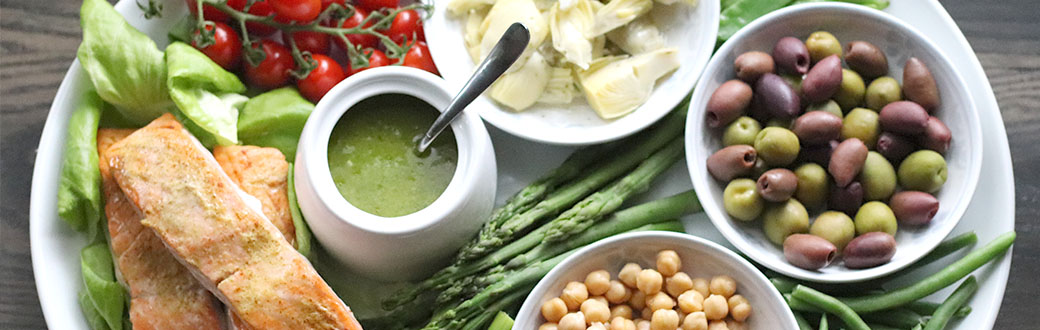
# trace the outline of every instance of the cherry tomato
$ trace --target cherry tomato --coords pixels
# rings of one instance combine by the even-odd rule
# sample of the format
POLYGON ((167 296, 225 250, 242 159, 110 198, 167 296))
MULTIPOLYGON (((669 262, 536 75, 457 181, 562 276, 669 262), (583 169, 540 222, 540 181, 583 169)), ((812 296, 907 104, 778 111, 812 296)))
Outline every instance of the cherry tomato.
POLYGON ((321 0, 268 0, 277 16, 283 20, 288 21, 293 21, 301 23, 306 23, 315 19, 321 13, 321 0))
POLYGON ((385 55, 382 51, 374 49, 365 49, 362 53, 368 56, 369 65, 365 67, 353 68, 350 69, 350 75, 352 75, 365 70, 378 67, 385 66, 392 64, 391 60, 385 55))
POLYGON ((389 37, 397 44, 402 44, 406 41, 412 41, 416 40, 425 41, 422 18, 420 14, 414 10, 406 10, 397 14, 394 18, 389 28, 385 33, 389 37))
POLYGON ((417 68, 439 75, 439 71, 437 69, 430 54, 427 44, 423 41, 419 41, 415 44, 413 44, 406 54, 402 64, 405 66, 417 68))
POLYGON ((346 78, 342 67, 330 57, 320 54, 311 55, 318 65, 310 72, 306 78, 297 81, 297 85, 302 95, 312 102, 316 103, 334 86, 341 81, 346 78))
MULTIPOLYGON (((375 35, 365 34, 349 34, 346 37, 354 46, 358 46, 362 48, 373 48, 378 45, 379 39, 375 35)), ((364 19, 368 17, 368 12, 358 8, 351 17, 345 20, 341 27, 344 28, 353 28, 359 26, 364 19)), ((347 47, 345 43, 340 38, 336 37, 333 39, 341 49, 346 49, 347 47)), ((371 21, 370 23, 365 26, 371 26, 371 21)))
MULTIPOLYGON (((277 29, 262 23, 251 21, 247 21, 246 24, 247 28, 251 34, 261 36, 267 36, 272 34, 277 31, 277 29)), ((249 7, 248 13, 257 16, 270 16, 274 14, 274 8, 266 1, 258 1, 249 7)))
MULTIPOLYGON (((203 14, 205 19, 216 22, 228 22, 231 20, 229 16, 216 8, 207 4, 203 4, 203 14)), ((192 15, 197 15, 197 2, 194 0, 186 0, 188 8, 192 15)), ((232 2, 241 1, 244 0, 229 0, 229 7, 232 2)))
POLYGON ((265 59, 255 66, 248 63, 244 64, 244 74, 246 81, 251 85, 266 90, 268 90, 280 87, 288 83, 290 78, 290 72, 295 66, 290 50, 281 44, 271 40, 262 40, 261 46, 265 54, 265 59))
POLYGON ((321 0, 322 6, 321 5, 322 11, 323 11, 331 5, 331 4, 336 3, 344 7, 346 7, 345 0, 321 0))
MULTIPOLYGON (((227 25, 221 22, 215 22, 214 43, 204 48, 198 49, 223 68, 230 71, 238 67, 241 61, 242 43, 237 33, 227 25)), ((207 30, 213 29, 213 27, 207 26, 207 30)), ((198 48, 194 41, 192 44, 198 48)))
POLYGON ((399 0, 357 0, 356 3, 359 6, 367 10, 372 11, 377 10, 383 8, 394 8, 398 7, 399 0))
POLYGON ((300 51, 308 51, 314 54, 328 54, 330 48, 329 35, 320 32, 308 31, 299 31, 291 33, 283 33, 283 42, 288 45, 290 42, 290 34, 300 51))

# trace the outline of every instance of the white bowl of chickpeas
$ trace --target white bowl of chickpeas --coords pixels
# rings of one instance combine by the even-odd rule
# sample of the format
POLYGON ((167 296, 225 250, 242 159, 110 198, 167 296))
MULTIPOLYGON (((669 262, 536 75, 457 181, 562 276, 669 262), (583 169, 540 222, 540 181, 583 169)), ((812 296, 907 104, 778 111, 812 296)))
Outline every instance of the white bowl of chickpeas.
POLYGON ((528 296, 517 315, 514 329, 563 330, 649 330, 797 329, 796 321, 780 294, 775 290, 766 277, 751 264, 733 252, 717 244, 695 236, 680 233, 651 231, 623 234, 605 239, 581 249, 561 262, 541 280, 528 296))

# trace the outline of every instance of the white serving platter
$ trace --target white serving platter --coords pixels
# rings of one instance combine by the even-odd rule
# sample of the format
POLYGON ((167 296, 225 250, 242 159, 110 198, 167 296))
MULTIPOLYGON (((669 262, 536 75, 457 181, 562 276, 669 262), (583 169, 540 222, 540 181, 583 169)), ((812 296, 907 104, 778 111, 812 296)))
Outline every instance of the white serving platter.
MULTIPOLYGON (((58 91, 44 127, 34 168, 30 212, 30 235, 34 275, 43 312, 49 328, 75 330, 88 328, 77 303, 77 293, 82 287, 80 272, 79 252, 86 243, 82 235, 71 230, 58 217, 56 210, 56 196, 66 125, 80 92, 90 85, 78 63, 74 62, 58 91)), ((931 38, 963 72, 978 108, 984 135, 984 161, 982 168, 983 177, 964 217, 951 235, 973 230, 977 233, 982 244, 1014 228, 1015 211, 1014 184, 1010 154, 1005 130, 993 91, 974 52, 952 19, 937 1, 894 1, 886 11, 909 22, 931 38)), ((499 166, 499 204, 522 187, 562 161, 574 148, 539 144, 516 137, 489 126, 499 166)), ((993 327, 1003 297, 1011 262, 1010 257, 1005 256, 975 272, 981 286, 970 303, 974 311, 965 319, 951 323, 957 329, 988 329, 993 327)), ((162 44, 166 42, 166 27, 171 26, 178 17, 167 15, 165 19, 145 20, 134 1, 120 1, 116 7, 130 23, 162 44)), ((656 182, 653 190, 641 198, 648 199, 667 196, 692 188, 684 161, 680 161, 656 182)), ((688 233, 706 238, 732 248, 704 215, 700 214, 683 218, 688 233)), ((897 279, 895 284, 912 282, 935 271, 959 256, 962 252, 897 279)), ((372 297, 351 296, 351 292, 340 292, 356 311, 371 303, 372 297)), ((362 284, 346 274, 337 273, 335 279, 329 278, 330 282, 350 282, 362 284)), ((938 302, 953 290, 949 288, 929 298, 938 302)), ((183 2, 168 2, 167 9, 183 10, 183 2)), ((374 292, 375 288, 369 287, 355 292, 374 292)))

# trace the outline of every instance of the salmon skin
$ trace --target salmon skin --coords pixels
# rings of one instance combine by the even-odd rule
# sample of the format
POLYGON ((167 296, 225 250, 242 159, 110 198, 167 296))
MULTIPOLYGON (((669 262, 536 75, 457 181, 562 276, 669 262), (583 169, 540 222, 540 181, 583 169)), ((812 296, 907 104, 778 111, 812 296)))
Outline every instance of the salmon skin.
POLYGON ((213 151, 213 155, 227 176, 246 193, 260 200, 263 212, 267 219, 277 227, 287 241, 295 247, 295 227, 289 209, 287 179, 289 164, 279 149, 254 146, 216 146, 213 151))
POLYGON ((108 164, 108 147, 132 133, 133 129, 99 129, 97 136, 99 163, 105 199, 105 210, 111 247, 116 263, 116 269, 120 280, 129 290, 131 297, 129 315, 133 327, 138 330, 159 329, 221 329, 224 322, 222 318, 223 306, 167 249, 155 233, 141 224, 142 217, 134 205, 127 199, 111 176, 108 164))
POLYGON ((223 171, 209 152, 170 115, 166 114, 109 148, 111 173, 123 192, 144 216, 143 225, 154 230, 173 254, 212 292, 222 301, 251 329, 362 329, 353 314, 316 272, 312 265, 283 238, 277 227, 247 205, 240 191, 223 171))

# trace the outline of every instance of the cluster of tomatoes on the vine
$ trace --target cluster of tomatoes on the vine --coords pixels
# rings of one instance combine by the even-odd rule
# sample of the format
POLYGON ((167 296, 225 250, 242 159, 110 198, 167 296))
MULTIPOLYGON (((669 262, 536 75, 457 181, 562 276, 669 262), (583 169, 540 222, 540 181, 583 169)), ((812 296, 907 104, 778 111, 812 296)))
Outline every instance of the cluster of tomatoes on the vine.
MULTIPOLYGON (((230 15, 206 3, 203 7, 204 19, 215 23, 206 26, 207 32, 213 32, 212 42, 204 47, 193 44, 216 63, 227 70, 240 72, 249 85, 265 90, 281 87, 294 81, 303 96, 315 103, 336 84, 350 75, 371 68, 396 64, 417 68, 439 74, 426 45, 421 13, 413 9, 399 11, 387 29, 375 31, 392 39, 397 45, 409 50, 400 58, 389 57, 380 49, 384 46, 375 34, 347 34, 347 39, 361 50, 360 54, 367 59, 368 66, 352 68, 349 60, 340 63, 329 56, 333 48, 332 43, 345 51, 347 46, 338 36, 315 31, 282 32, 280 41, 271 37, 280 29, 255 21, 246 21, 245 25, 249 35, 261 40, 254 39, 253 46, 264 53, 263 60, 255 65, 244 59, 243 42, 237 30, 230 26, 239 24, 230 15), (294 77, 292 73, 296 68, 298 58, 294 59, 290 44, 294 42, 299 52, 310 52, 313 68, 304 77, 294 77)), ((347 0, 269 0, 253 1, 246 11, 249 0, 227 0, 226 5, 232 9, 257 16, 272 17, 277 23, 310 25, 325 9, 334 4, 347 7, 347 0)), ((353 15, 342 20, 341 28, 354 28, 361 24, 371 12, 378 11, 388 12, 398 8, 399 0, 352 0, 353 15)), ((186 0, 194 16, 198 4, 193 0, 186 0)), ((335 27, 338 21, 325 20, 320 25, 335 27)), ((372 26, 370 20, 365 27, 372 26)))

